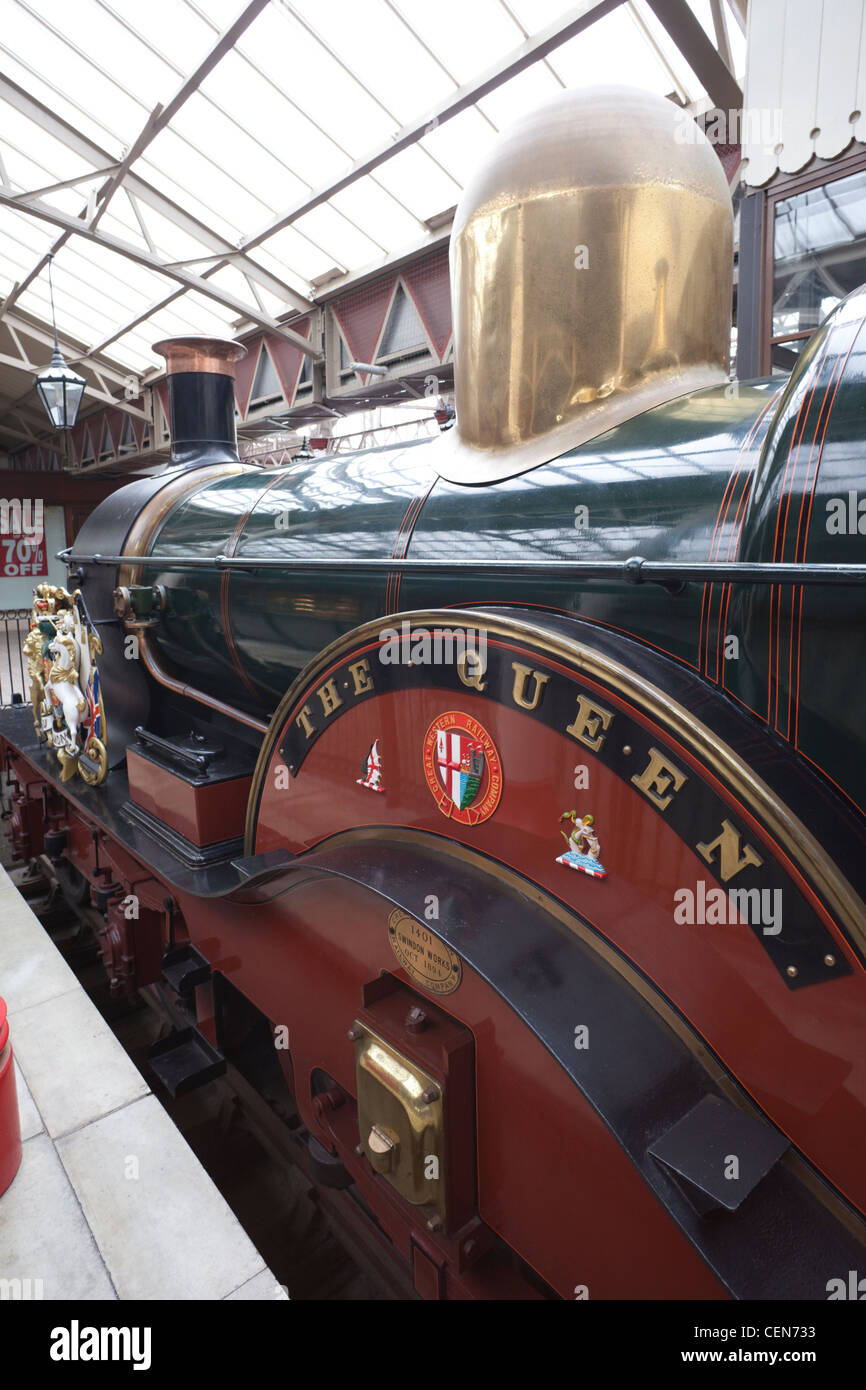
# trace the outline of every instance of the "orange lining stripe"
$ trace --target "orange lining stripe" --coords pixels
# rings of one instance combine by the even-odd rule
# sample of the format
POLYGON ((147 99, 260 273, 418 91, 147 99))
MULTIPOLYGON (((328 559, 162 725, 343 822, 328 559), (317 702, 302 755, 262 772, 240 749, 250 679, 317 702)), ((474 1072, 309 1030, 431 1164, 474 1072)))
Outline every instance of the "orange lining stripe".
MULTIPOLYGON (((827 427, 835 398, 853 343, 853 339, 843 361, 839 358, 826 388, 818 414, 806 464, 803 483, 804 491, 800 507, 800 521, 802 517, 803 502, 811 468, 815 446, 823 415, 824 425, 816 466, 815 478, 817 478, 817 465, 820 459, 827 427), (826 412, 828 392, 833 385, 833 394, 826 412)), ((785 738, 790 740, 793 670, 794 630, 794 616, 797 603, 798 591, 795 587, 790 593, 790 635, 789 640, 785 738)), ((782 557, 784 559, 791 494, 789 490, 786 507, 782 538, 782 557)), ((797 559, 800 524, 798 519, 798 529, 794 547, 794 558, 797 559)), ((802 585, 798 596, 802 599, 802 585)), ((777 670, 779 653, 777 649, 777 670)), ((778 689, 777 685, 777 709, 778 705, 778 689)))
MULTIPOLYGON (((438 475, 434 475, 425 492, 415 496, 410 500, 396 533, 391 555, 393 559, 406 557, 413 532, 421 511, 438 480, 438 475)), ((385 612, 389 614, 398 611, 399 597, 402 580, 402 571, 389 571, 386 581, 385 596, 385 612)))
MULTIPOLYGON (((762 421, 772 407, 778 400, 784 388, 780 387, 765 403, 755 418, 739 448, 736 460, 719 506, 719 510, 707 558, 711 561, 717 558, 720 542, 718 538, 720 530, 727 518, 730 502, 738 478, 742 472, 745 453, 750 449, 762 421)), ((704 674, 708 674, 708 656, 712 609, 712 595, 713 585, 705 582, 703 588, 700 622, 698 660, 698 669, 703 668, 704 674), (704 636, 705 619, 707 624, 706 642, 704 636)), ((753 480, 758 460, 750 475, 753 480)))
MULTIPOLYGON (((805 388, 797 414, 785 466, 777 509, 773 554, 774 561, 783 558, 779 548, 779 530, 783 504, 790 502, 789 473, 796 474, 797 458, 811 407, 818 390, 817 384, 805 388), (803 408, 809 402, 804 415, 803 408)), ((767 720, 769 724, 773 689, 775 683, 774 727, 778 733, 778 705, 779 687, 778 668, 780 641, 780 624, 782 595, 780 585, 770 587, 769 641, 768 648, 768 709, 767 720), (773 640, 773 614, 775 610, 776 616, 776 634, 775 651, 773 640)), ((816 383, 827 357, 830 345, 836 331, 831 329, 825 339, 811 378, 816 383)), ((784 549, 784 532, 782 545, 784 549)))
MULTIPOLYGON (((820 445, 813 472, 805 526, 801 537, 806 491, 809 475, 808 467, 805 481, 795 542, 795 558, 805 562, 814 500, 826 436, 838 389, 844 375, 845 368, 866 321, 866 314, 861 319, 845 357, 842 370, 836 383, 825 422, 820 445)), ((798 593, 799 601, 796 629, 796 644, 797 650, 794 718, 794 746, 798 751, 800 678, 801 662, 802 620, 805 589, 801 586, 798 593)), ((793 652, 793 637, 792 633, 792 656, 793 652)))
MULTIPOLYGON (((725 557, 726 562, 730 561, 738 546, 754 479, 754 471, 745 477, 737 503, 725 557)), ((715 683, 724 685, 724 661, 722 657, 722 649, 726 632, 728 612, 732 583, 723 583, 720 604, 716 643, 715 683), (720 660, 721 662, 721 683, 720 680, 720 660)))

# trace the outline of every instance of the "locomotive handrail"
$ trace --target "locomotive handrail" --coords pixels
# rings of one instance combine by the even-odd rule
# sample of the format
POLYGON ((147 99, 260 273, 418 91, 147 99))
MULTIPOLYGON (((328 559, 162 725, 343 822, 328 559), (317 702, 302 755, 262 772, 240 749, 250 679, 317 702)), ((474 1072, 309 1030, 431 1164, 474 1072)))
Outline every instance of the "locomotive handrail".
POLYGON ((57 553, 56 558, 66 564, 145 567, 163 569, 216 569, 306 571, 314 570, 371 573, 390 571, 449 574, 462 573, 550 574, 589 578, 616 578, 632 584, 651 582, 667 586, 695 582, 798 585, 857 585, 866 583, 866 564, 706 562, 697 564, 650 561, 635 556, 623 561, 572 561, 553 558, 529 561, 504 560, 464 561, 412 558, 340 558, 314 557, 302 558, 178 555, 163 557, 150 555, 100 554, 73 555, 69 547, 57 553))

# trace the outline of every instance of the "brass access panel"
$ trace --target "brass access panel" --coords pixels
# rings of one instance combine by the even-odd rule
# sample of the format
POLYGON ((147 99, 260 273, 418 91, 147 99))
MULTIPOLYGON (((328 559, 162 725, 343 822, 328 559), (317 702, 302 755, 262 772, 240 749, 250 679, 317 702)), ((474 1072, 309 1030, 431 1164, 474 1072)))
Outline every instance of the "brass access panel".
POLYGON ((444 1108, 441 1088, 434 1078, 403 1056, 362 1023, 355 1021, 357 1036, 355 1046, 358 1116, 362 1148, 372 1167, 392 1184, 402 1197, 414 1205, 426 1207, 444 1223, 446 1218, 444 1168, 444 1108))

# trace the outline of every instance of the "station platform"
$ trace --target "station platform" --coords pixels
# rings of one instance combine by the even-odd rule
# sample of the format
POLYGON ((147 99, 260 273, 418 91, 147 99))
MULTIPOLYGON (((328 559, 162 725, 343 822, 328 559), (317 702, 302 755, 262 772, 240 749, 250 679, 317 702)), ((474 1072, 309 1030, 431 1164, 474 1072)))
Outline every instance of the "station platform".
POLYGON ((60 1300, 274 1300, 288 1297, 209 1176, 154 1095, 7 874, 0 867, 0 996, 6 1000, 16 1071, 23 1149, 21 1168, 0 1200, 0 1298, 60 1300))

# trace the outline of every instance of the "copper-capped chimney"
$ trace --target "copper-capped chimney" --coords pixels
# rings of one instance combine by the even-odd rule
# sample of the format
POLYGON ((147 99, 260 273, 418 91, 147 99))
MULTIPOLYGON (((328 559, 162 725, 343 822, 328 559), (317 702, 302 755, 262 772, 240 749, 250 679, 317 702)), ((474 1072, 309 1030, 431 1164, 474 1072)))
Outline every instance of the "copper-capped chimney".
POLYGON ((246 356, 246 347, 234 341, 202 336, 189 336, 163 340, 153 345, 153 350, 164 356, 166 361, 170 408, 171 455, 173 464, 207 464, 238 460, 235 420, 234 363, 246 356))

